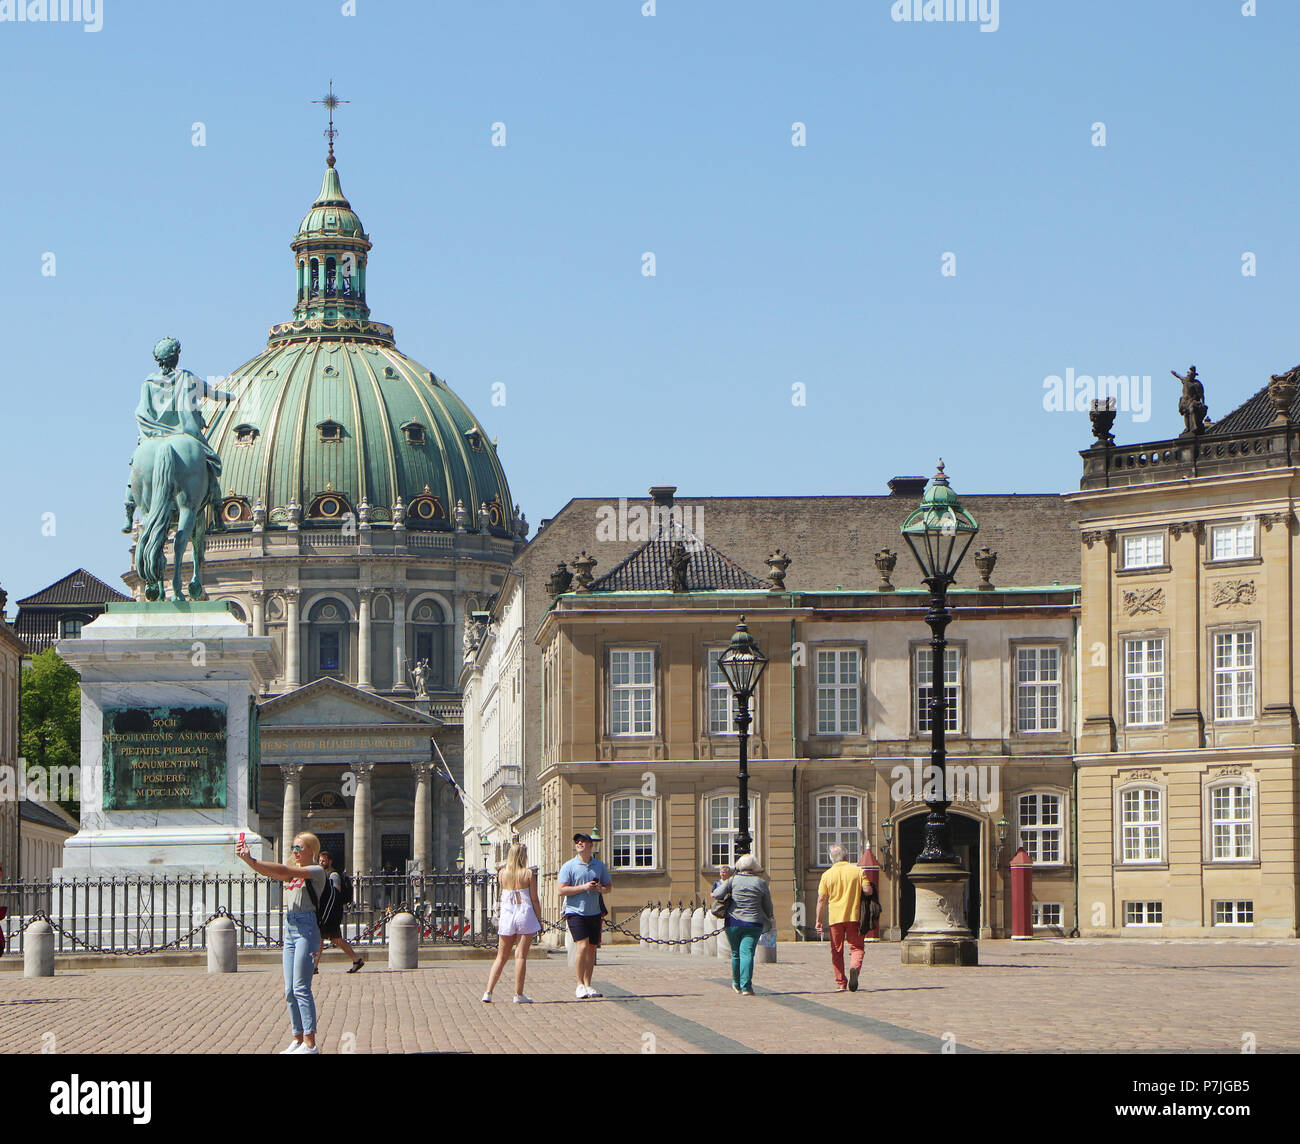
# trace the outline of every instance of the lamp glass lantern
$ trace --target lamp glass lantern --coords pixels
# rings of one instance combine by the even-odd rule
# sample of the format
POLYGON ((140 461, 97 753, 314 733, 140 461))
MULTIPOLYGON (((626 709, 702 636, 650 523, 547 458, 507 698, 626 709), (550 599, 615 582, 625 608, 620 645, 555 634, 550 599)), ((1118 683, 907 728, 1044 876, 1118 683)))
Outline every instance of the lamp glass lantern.
POLYGON ((743 614, 729 645, 718 658, 717 665, 733 693, 738 696, 752 696, 769 660, 762 652, 747 628, 743 614))
POLYGON ((901 532, 922 570, 923 580, 929 584, 946 585, 952 581, 963 558, 979 529, 978 524, 972 515, 962 507, 944 472, 944 463, 940 459, 935 475, 927 487, 920 506, 909 515, 902 526, 901 532))

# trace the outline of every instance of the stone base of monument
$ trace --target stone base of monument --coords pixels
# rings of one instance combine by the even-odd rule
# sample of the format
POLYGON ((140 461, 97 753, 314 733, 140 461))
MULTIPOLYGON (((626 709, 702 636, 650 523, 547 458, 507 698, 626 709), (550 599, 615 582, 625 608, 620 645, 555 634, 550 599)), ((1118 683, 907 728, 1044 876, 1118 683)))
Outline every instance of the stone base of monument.
POLYGON ((915 890, 915 915, 913 923, 902 943, 902 963, 906 965, 951 966, 973 966, 978 964, 978 943, 966 922, 964 900, 970 873, 957 864, 946 863, 918 864, 909 871, 907 876, 915 890))
POLYGON ((80 674, 82 695, 81 830, 64 844, 63 864, 54 871, 54 879, 183 878, 250 873, 234 852, 241 833, 256 857, 268 857, 266 843, 250 825, 258 806, 257 696, 277 669, 269 637, 253 637, 224 603, 168 600, 150 603, 112 603, 74 639, 59 640, 56 652, 80 674))

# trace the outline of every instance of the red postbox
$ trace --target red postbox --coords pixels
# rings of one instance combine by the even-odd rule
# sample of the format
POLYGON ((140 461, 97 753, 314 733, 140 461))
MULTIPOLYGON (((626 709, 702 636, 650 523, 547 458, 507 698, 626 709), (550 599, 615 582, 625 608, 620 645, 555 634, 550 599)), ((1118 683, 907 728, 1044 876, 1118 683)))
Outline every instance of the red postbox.
MULTIPOLYGON (((861 868, 868 879, 876 888, 878 898, 880 893, 880 867, 868 845, 862 852, 859 862, 861 868)), ((868 941, 879 941, 879 925, 861 935, 868 941)), ((882 914, 883 918, 883 899, 882 901, 882 914)))
POLYGON ((1032 861, 1022 846, 1011 859, 1010 864, 1012 888, 1012 932, 1011 936, 1013 940, 1024 940, 1033 938, 1032 913, 1032 861))

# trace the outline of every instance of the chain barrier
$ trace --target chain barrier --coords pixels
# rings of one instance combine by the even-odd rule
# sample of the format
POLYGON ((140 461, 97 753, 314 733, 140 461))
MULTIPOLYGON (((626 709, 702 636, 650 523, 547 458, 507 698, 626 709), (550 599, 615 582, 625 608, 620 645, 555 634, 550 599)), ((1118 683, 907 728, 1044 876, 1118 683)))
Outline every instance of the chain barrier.
MULTIPOLYGON (((699 937, 676 939, 658 939, 629 930, 624 924, 607 921, 603 924, 606 930, 619 933, 640 942, 651 944, 672 946, 694 944, 715 938, 724 931, 725 925, 699 937)), ((567 926, 556 924, 539 917, 539 921, 544 931, 548 929, 561 933, 568 933, 567 926)), ((646 908, 651 908, 648 902, 646 908)))
POLYGON ((212 921, 222 915, 223 907, 219 907, 217 911, 195 926, 187 933, 161 945, 136 949, 109 949, 79 938, 42 910, 35 911, 17 933, 23 933, 34 921, 41 920, 46 922, 57 932, 82 949, 96 954, 116 956, 139 956, 161 952, 176 947, 202 930, 212 921))

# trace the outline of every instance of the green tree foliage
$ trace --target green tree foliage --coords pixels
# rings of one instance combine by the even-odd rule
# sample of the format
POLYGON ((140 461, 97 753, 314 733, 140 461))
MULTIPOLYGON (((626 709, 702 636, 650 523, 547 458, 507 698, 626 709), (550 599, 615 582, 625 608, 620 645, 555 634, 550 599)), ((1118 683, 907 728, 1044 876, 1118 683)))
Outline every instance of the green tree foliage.
MULTIPOLYGON (((76 767, 80 765, 80 699, 79 676, 51 648, 32 658, 20 676, 20 750, 27 763, 47 768, 59 766, 76 767)), ((79 802, 61 800, 60 805, 75 816, 79 816, 79 802)))

